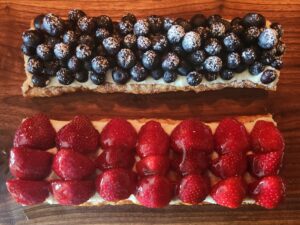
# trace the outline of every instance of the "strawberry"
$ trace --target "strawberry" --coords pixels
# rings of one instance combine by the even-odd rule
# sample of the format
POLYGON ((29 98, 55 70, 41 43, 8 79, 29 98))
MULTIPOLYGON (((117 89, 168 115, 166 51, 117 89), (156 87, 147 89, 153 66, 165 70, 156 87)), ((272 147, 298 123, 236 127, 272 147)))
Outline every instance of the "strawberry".
POLYGON ((91 197, 92 197, 95 192, 95 185, 94 181, 90 180, 73 180, 65 181, 59 180, 55 180, 51 182, 52 192, 54 197, 58 202, 59 204, 64 205, 77 205, 81 204, 85 202, 91 197))
POLYGON ((14 147, 23 147, 28 148, 39 149, 44 150, 49 149, 55 146, 55 139, 56 133, 47 116, 43 114, 38 114, 36 115, 25 119, 17 130, 15 134, 14 141, 14 147))
POLYGON ((99 148, 99 144, 100 136, 98 131, 94 127, 87 117, 83 116, 75 116, 72 121, 60 129, 57 134, 56 143, 59 149, 70 149, 84 154, 94 152, 99 148))
POLYGON ((269 176, 261 178, 256 184, 255 182, 254 188, 251 192, 251 196, 255 199, 256 203, 257 204, 268 209, 271 209, 277 207, 278 205, 283 199, 285 195, 285 185, 281 177, 277 176, 269 176))
POLYGON ((95 170, 95 166, 93 161, 87 157, 79 153, 72 150, 66 149, 61 149, 55 156, 53 161, 52 168, 55 173, 60 177, 65 180, 79 180, 87 177, 91 175, 95 170))
POLYGON ((246 186, 244 182, 241 177, 231 177, 220 181, 213 186, 211 193, 211 197, 215 200, 217 204, 230 208, 236 208, 240 206, 246 194, 246 186))
POLYGON ((218 153, 222 154, 229 153, 238 153, 245 152, 249 150, 250 144, 249 135, 246 129, 242 123, 233 118, 224 118, 219 124, 215 132, 214 137, 215 149, 218 153))
POLYGON ((158 175, 153 175, 155 176, 149 176, 142 178, 139 182, 135 195, 140 204, 147 207, 152 208, 161 208, 167 206, 171 200, 173 196, 173 187, 169 180, 166 178, 162 176, 158 175))
POLYGON ((283 152, 281 151, 276 151, 278 152, 257 153, 248 156, 251 172, 254 175, 258 177, 262 177, 272 175, 277 175, 279 171, 281 164, 283 156, 283 152))
POLYGON ((179 199, 183 202, 188 204, 192 204, 194 205, 199 203, 203 201, 209 193, 210 191, 210 183, 208 178, 200 175, 194 174, 190 175, 188 175, 184 177, 181 181, 179 189, 179 199))
POLYGON ((262 152, 283 151, 285 146, 283 138, 280 132, 275 125, 271 122, 259 120, 255 124, 250 134, 251 138, 251 144, 254 151, 261 152, 262 152))
POLYGON ((131 169, 133 166, 135 162, 134 152, 130 149, 125 149, 117 148, 115 149, 108 149, 104 151, 100 154, 96 160, 96 164, 99 169, 101 170, 105 170, 115 168, 120 168, 131 169))
POLYGON ((173 197, 177 196, 179 193, 179 188, 182 177, 178 172, 171 170, 169 170, 167 174, 167 177, 171 183, 173 187, 173 197))
POLYGON ((15 201, 23 205, 33 205, 41 203, 45 201, 49 194, 49 183, 45 181, 31 181, 25 180, 11 179, 6 182, 6 184, 7 188, 12 197, 16 200, 15 201))
POLYGON ((130 170, 128 170, 121 168, 116 168, 118 169, 114 169, 108 170, 99 175, 96 181, 96 183, 97 191, 101 197, 107 201, 117 201, 121 200, 126 199, 133 193, 136 187, 136 174, 130 170))
POLYGON ((51 167, 53 155, 50 153, 44 151, 38 150, 15 148, 13 148, 10 153, 9 167, 12 175, 18 178, 26 180, 39 180, 43 179, 49 175, 51 171, 51 167))
POLYGON ((112 148, 135 149, 137 138, 137 133, 134 127, 127 121, 123 119, 112 119, 111 121, 106 124, 101 133, 101 146, 103 149, 112 148))
POLYGON ((137 172, 140 176, 159 175, 164 175, 166 174, 168 170, 170 165, 170 161, 168 157, 166 156, 148 156, 137 162, 136 166, 137 172))
POLYGON ((158 122, 154 121, 149 121, 143 125, 140 130, 138 135, 137 148, 137 152, 138 154, 141 158, 146 157, 152 155, 165 155, 168 153, 169 147, 169 137, 168 135, 161 126, 162 125, 158 122))
POLYGON ((183 121, 175 127, 171 134, 171 145, 172 149, 178 152, 191 151, 202 151, 208 153, 212 152, 213 148, 213 138, 211 129, 206 125, 200 121, 196 119, 188 119, 190 120, 185 120, 183 121))
POLYGON ((246 171, 247 167, 247 163, 246 156, 242 153, 229 153, 220 156, 212 161, 211 170, 216 176, 223 178, 227 178, 233 176, 239 176, 243 175, 246 171))

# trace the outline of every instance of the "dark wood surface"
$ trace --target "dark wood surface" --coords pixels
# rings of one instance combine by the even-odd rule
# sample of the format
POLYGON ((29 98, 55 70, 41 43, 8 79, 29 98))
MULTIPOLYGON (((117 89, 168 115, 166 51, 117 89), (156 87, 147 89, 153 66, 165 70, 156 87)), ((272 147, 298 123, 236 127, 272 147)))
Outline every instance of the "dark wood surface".
POLYGON ((82 1, 46 1, 0 0, 0 146, 1 150, 8 150, 11 146, 14 132, 23 117, 28 116, 40 111, 47 113, 51 118, 60 119, 70 119, 77 114, 86 114, 92 119, 118 116, 126 118, 154 117, 179 119, 189 117, 198 117, 206 121, 216 120, 228 115, 247 115, 260 114, 269 112, 273 114, 286 140, 286 153, 281 174, 285 178, 287 185, 287 196, 285 202, 274 210, 265 210, 256 206, 243 206, 235 211, 212 205, 194 207, 174 206, 156 210, 135 206, 112 206, 83 208, 77 207, 48 206, 22 207, 14 203, 8 195, 5 186, 5 180, 8 175, 5 156, 1 156, 0 175, 0 224, 131 224, 284 224, 300 224, 300 117, 300 25, 300 0, 245 1, 239 0, 169 0, 126 1, 122 0, 82 1), (117 19, 126 12, 130 11, 139 16, 154 14, 173 16, 181 16, 187 18, 197 12, 201 12, 207 15, 215 13, 219 13, 229 18, 242 15, 250 11, 256 11, 265 15, 268 19, 282 23, 285 30, 284 40, 287 45, 287 50, 284 60, 285 67, 282 71, 278 91, 274 93, 260 90, 224 90, 197 94, 191 93, 174 93, 140 96, 120 94, 103 95, 99 94, 80 93, 51 98, 33 99, 26 99, 22 97, 20 87, 24 79, 23 60, 20 50, 22 31, 28 28, 29 21, 36 15, 40 13, 52 12, 65 16, 69 8, 82 8, 91 15, 107 14, 117 19))

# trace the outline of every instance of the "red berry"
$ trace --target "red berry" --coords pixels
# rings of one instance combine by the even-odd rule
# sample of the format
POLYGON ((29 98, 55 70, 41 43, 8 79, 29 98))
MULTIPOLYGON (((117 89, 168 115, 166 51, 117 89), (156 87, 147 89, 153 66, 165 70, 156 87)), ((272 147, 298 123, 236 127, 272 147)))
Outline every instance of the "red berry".
POLYGON ((91 197, 92 197, 95 192, 95 186, 94 181, 88 180, 80 180, 82 181, 76 180, 63 181, 61 180, 56 180, 51 182, 53 197, 57 200, 59 204, 64 205, 77 205, 81 204, 85 202, 91 197))
POLYGON ((272 175, 277 175, 279 171, 281 165, 283 154, 282 150, 277 152, 257 153, 255 153, 251 155, 249 155, 249 161, 251 172, 254 175, 258 177, 262 177, 272 175))
POLYGON ((39 149, 44 150, 49 149, 55 146, 55 139, 56 133, 47 116, 43 114, 38 114, 34 116, 26 119, 25 119, 17 130, 15 134, 14 141, 14 147, 23 147, 28 148, 39 149))
POLYGON ((33 205, 41 203, 45 201, 49 194, 49 183, 45 181, 32 181, 13 179, 9 179, 6 183, 7 188, 11 195, 15 200, 17 202, 23 205, 33 205))
POLYGON ((184 177, 181 181, 179 189, 179 199, 183 202, 188 204, 192 204, 194 205, 199 203, 203 201, 209 193, 210 191, 210 183, 208 178, 200 175, 194 174, 190 175, 188 175, 184 177))
POLYGON ((254 151, 261 152, 262 152, 283 151, 285 146, 283 138, 280 132, 275 125, 271 122, 259 120, 255 124, 251 132, 251 144, 254 151))
POLYGON ((101 197, 107 201, 117 201, 121 200, 126 199, 132 194, 134 193, 136 186, 136 174, 129 170, 128 170, 121 168, 116 168, 118 169, 114 169, 108 170, 99 175, 96 181, 97 192, 98 192, 101 197))
POLYGON ((105 127, 103 129, 101 135, 101 147, 105 149, 110 148, 134 149, 136 145, 137 137, 137 133, 135 129, 128 121, 121 119, 112 119, 111 121, 107 123, 105 127))
POLYGON ((221 177, 222 178, 227 178, 233 176, 238 176, 243 175, 246 171, 247 167, 247 163, 246 156, 242 153, 229 153, 219 156, 217 159, 213 160, 211 167, 211 171, 217 176, 221 177))
POLYGON ((139 182, 135 196, 141 205, 151 208, 161 208, 167 206, 171 200, 173 196, 173 187, 169 180, 166 178, 162 176, 158 175, 153 175, 155 176, 149 176, 142 178, 139 182))
POLYGON ((99 142, 100 138, 99 133, 94 127, 90 121, 84 116, 76 116, 73 120, 58 131, 56 141, 57 145, 59 149, 70 149, 84 154, 94 152, 99 148, 99 142))
POLYGON ((93 161, 87 157, 79 153, 72 150, 65 149, 61 149, 55 156, 53 162, 52 168, 55 173, 60 177, 65 180, 79 180, 87 177, 91 175, 95 170, 95 166, 93 161))
POLYGON ((211 193, 211 197, 215 200, 217 204, 230 208, 238 208, 241 204, 246 194, 246 186, 244 182, 241 177, 231 177, 224 180, 219 181, 218 183, 213 186, 211 193))
POLYGON ((100 170, 104 170, 116 168, 120 168, 131 169, 133 166, 135 162, 134 152, 130 149, 123 149, 118 148, 114 149, 108 149, 102 152, 99 156, 96 161, 97 166, 100 170))
POLYGON ((141 176, 158 175, 162 175, 162 176, 166 174, 168 170, 170 165, 170 161, 168 157, 166 156, 147 156, 139 161, 136 165, 137 173, 141 176))
POLYGON ((172 149, 178 152, 191 151, 203 151, 208 153, 212 152, 213 148, 213 138, 211 130, 209 127, 200 121, 195 119, 188 119, 190 120, 185 120, 183 121, 175 127, 171 134, 171 145, 172 149))
POLYGON ((277 176, 267 176, 256 182, 255 188, 252 191, 252 196, 255 200, 257 204, 263 207, 270 209, 277 207, 280 202, 282 201, 285 196, 285 185, 281 177, 277 176))
POLYGON ((167 173, 167 177, 171 183, 173 187, 173 197, 178 196, 179 192, 179 188, 182 177, 179 173, 175 171, 169 170, 168 175, 167 173))
POLYGON ((38 180, 43 179, 49 175, 51 171, 51 167, 53 155, 50 153, 44 151, 29 149, 13 148, 10 153, 10 158, 9 165, 11 174, 16 177, 21 179, 28 180, 38 180))
POLYGON ((161 126, 162 125, 158 122, 154 121, 149 121, 143 125, 140 130, 138 135, 137 148, 137 152, 140 157, 146 157, 152 155, 166 155, 169 149, 169 137, 168 135, 161 126))
POLYGON ((246 152, 250 147, 249 136, 244 125, 235 119, 231 118, 224 118, 219 124, 215 132, 214 137, 215 148, 217 152, 222 154, 229 153, 237 153, 246 152))

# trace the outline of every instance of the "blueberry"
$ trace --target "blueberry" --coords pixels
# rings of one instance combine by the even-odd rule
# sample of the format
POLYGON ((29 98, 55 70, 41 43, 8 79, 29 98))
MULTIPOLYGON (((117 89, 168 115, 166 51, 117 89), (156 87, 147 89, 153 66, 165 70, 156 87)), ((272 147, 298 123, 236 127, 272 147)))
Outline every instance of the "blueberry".
POLYGON ((256 13, 249 13, 247 14, 243 17, 243 25, 246 27, 254 26, 257 27, 262 28, 260 27, 265 27, 266 23, 265 17, 260 14, 256 13))
POLYGON ((175 81, 177 79, 177 75, 176 71, 165 71, 163 75, 163 79, 166 83, 170 83, 175 81))
POLYGON ((284 32, 284 31, 281 24, 277 23, 272 23, 270 27, 276 31, 278 36, 278 38, 282 37, 282 36, 284 32))
POLYGON ((133 25, 130 21, 126 20, 124 21, 120 21, 118 24, 119 31, 121 35, 126 35, 133 32, 133 25))
POLYGON ((261 79, 260 79, 263 84, 268 84, 274 81, 277 77, 277 72, 274 70, 273 70, 268 69, 264 71, 261 76, 261 79))
POLYGON ((120 48, 120 44, 119 40, 115 37, 107 37, 109 38, 105 38, 102 43, 103 43, 103 45, 106 50, 110 55, 116 55, 120 48))
POLYGON ((241 46, 241 42, 239 38, 236 34, 232 33, 227 33, 229 34, 226 34, 223 40, 223 44, 228 52, 233 52, 238 50, 241 46))
POLYGON ((217 79, 218 77, 218 73, 205 73, 204 75, 206 80, 209 81, 213 81, 217 79))
POLYGON ((48 61, 44 62, 44 73, 49 76, 55 76, 57 71, 59 70, 60 66, 58 61, 56 60, 51 60, 53 61, 48 61))
POLYGON ((152 46, 153 50, 157 51, 158 52, 162 52, 166 50, 168 46, 168 41, 166 37, 167 36, 161 35, 155 35, 151 37, 152 46))
POLYGON ((184 28, 185 32, 188 32, 192 30, 192 27, 190 23, 186 20, 182 18, 178 18, 175 20, 175 24, 177 24, 184 28))
POLYGON ((161 78, 163 76, 164 72, 161 68, 156 69, 152 70, 150 72, 151 77, 155 80, 157 80, 161 78))
POLYGON ((149 50, 145 52, 142 57, 142 63, 145 68, 151 70, 157 67, 159 63, 159 58, 155 51, 151 50, 149 50))
POLYGON ((43 14, 39 14, 41 15, 36 16, 33 23, 34 23, 34 28, 37 30, 42 30, 43 28, 43 19, 45 15, 43 14))
POLYGON ((237 67, 233 70, 237 73, 241 73, 247 69, 248 65, 247 65, 243 63, 242 63, 237 66, 239 67, 237 67))
POLYGON ((61 39, 57 37, 48 36, 48 38, 47 36, 44 43, 48 45, 53 48, 54 48, 54 47, 56 44, 61 42, 61 39))
POLYGON ((276 55, 280 56, 284 54, 285 50, 285 44, 280 41, 279 41, 276 47, 276 55))
POLYGON ((147 70, 139 63, 138 63, 130 69, 130 74, 132 79, 135 81, 139 82, 145 80, 147 78, 148 74, 147 70))
POLYGON ((259 28, 253 26, 248 28, 247 28, 244 34, 244 38, 247 43, 252 43, 256 42, 260 34, 260 32, 259 28))
POLYGON ((57 79, 59 82, 60 83, 64 85, 68 85, 71 84, 74 80, 74 78, 73 74, 69 70, 65 68, 62 68, 58 70, 56 74, 57 79))
POLYGON ((96 24, 93 18, 85 16, 84 16, 80 18, 79 18, 77 22, 77 25, 80 30, 84 33, 88 33, 88 34, 93 32, 96 26, 96 24))
POLYGON ((231 52, 233 53, 229 53, 226 57, 226 62, 227 68, 232 69, 236 69, 241 63, 241 59, 240 55, 236 52, 231 52))
POLYGON ((28 56, 34 56, 36 52, 36 49, 33 47, 27 46, 23 44, 21 45, 21 49, 23 53, 24 54, 28 56))
POLYGON ((29 58, 27 62, 27 71, 32 74, 36 74, 38 75, 42 73, 43 69, 43 63, 40 59, 36 58, 32 58, 34 57, 30 58, 29 58))
POLYGON ((212 15, 207 18, 207 23, 210 27, 210 25, 216 22, 220 22, 222 19, 223 18, 219 15, 215 14, 216 15, 212 15))
POLYGON ((105 80, 105 74, 101 74, 97 73, 94 71, 88 71, 88 75, 90 79, 94 84, 99 85, 104 84, 105 80))
POLYGON ((35 74, 33 76, 32 74, 31 80, 34 87, 43 87, 47 86, 48 81, 49 83, 49 78, 46 76, 42 74, 39 75, 35 74))
POLYGON ((67 65, 69 70, 73 72, 75 72, 81 69, 82 64, 80 60, 75 56, 72 56, 68 61, 67 65))
POLYGON ((95 37, 98 39, 96 40, 102 41, 104 41, 102 40, 110 36, 110 32, 105 28, 98 28, 97 30, 96 28, 95 37))
POLYGON ((63 41, 64 43, 69 45, 73 45, 75 44, 77 40, 77 36, 75 32, 71 30, 68 30, 63 36, 63 41))
POLYGON ((75 75, 75 80, 81 83, 83 83, 87 81, 88 79, 88 74, 87 70, 80 70, 76 72, 75 75))
POLYGON ((127 71, 122 69, 118 67, 114 67, 112 70, 112 79, 113 79, 115 83, 119 84, 123 84, 127 83, 130 78, 130 76, 127 71))
POLYGON ((64 29, 63 22, 57 15, 50 13, 48 15, 47 13, 43 19, 43 28, 49 35, 53 36, 57 36, 62 33, 64 29))
POLYGON ((212 37, 220 37, 224 36, 225 32, 226 32, 226 28, 222 22, 213 22, 209 27, 209 31, 212 37))
POLYGON ((124 69, 129 69, 135 65, 136 59, 136 58, 132 50, 124 48, 119 51, 117 55, 117 61, 119 66, 124 69))
POLYGON ((221 69, 220 76, 223 80, 231 80, 233 78, 234 74, 232 70, 227 69, 223 69, 222 71, 221 69))
POLYGON ((64 43, 59 43, 54 46, 54 53, 56 58, 59 59, 63 59, 63 60, 68 58, 69 57, 71 52, 70 51, 70 46, 64 43))
POLYGON ((123 16, 121 20, 124 21, 128 21, 132 24, 136 23, 137 20, 135 15, 130 13, 127 13, 127 14, 123 16))
POLYGON ((161 31, 162 31, 163 27, 163 21, 161 17, 156 15, 152 15, 147 17, 147 20, 149 24, 150 30, 153 33, 157 33, 161 31))
POLYGON ((37 56, 41 59, 45 61, 50 60, 53 56, 52 49, 49 45, 45 44, 41 44, 37 46, 36 51, 37 56))
POLYGON ((180 60, 178 56, 174 53, 171 52, 164 56, 162 63, 162 69, 166 71, 168 71, 175 70, 178 66, 180 62, 180 60))
POLYGON ((211 56, 207 58, 204 62, 204 66, 205 70, 212 73, 216 73, 220 71, 222 68, 222 60, 217 56, 211 56))
POLYGON ((107 59, 105 57, 101 56, 97 56, 93 58, 91 62, 92 69, 97 73, 100 74, 105 74, 109 68, 109 63, 107 59))
POLYGON ((243 26, 241 25, 233 25, 232 27, 231 25, 230 31, 234 33, 240 37, 243 37, 245 30, 243 26))
POLYGON ((195 28, 201 26, 199 27, 204 27, 206 24, 206 17, 202 14, 195 14, 190 20, 191 25, 195 28))
POLYGON ((232 19, 230 23, 232 26, 237 25, 242 25, 242 18, 238 17, 236 17, 232 19))
POLYGON ((113 24, 111 18, 109 16, 105 15, 102 15, 97 17, 96 16, 95 21, 97 25, 97 27, 104 28, 111 32, 112 32, 113 28, 113 24))
POLYGON ((124 37, 123 42, 124 47, 131 49, 135 48, 137 40, 137 37, 133 34, 128 34, 124 37))
POLYGON ((277 43, 278 42, 277 33, 274 29, 268 28, 266 28, 259 36, 258 40, 258 44, 261 48, 266 49, 270 49, 274 47, 277 43))
POLYGON ((143 36, 148 35, 150 28, 150 26, 148 22, 146 21, 148 20, 142 19, 144 20, 139 20, 134 24, 134 28, 133 30, 135 35, 139 36, 143 36))
POLYGON ((257 58, 255 50, 252 48, 248 48, 244 49, 241 53, 241 57, 243 62, 248 65, 253 64, 256 59, 257 58))
POLYGON ((199 34, 193 31, 190 31, 185 34, 182 41, 182 46, 185 51, 190 53, 196 50, 200 47, 201 43, 201 39, 199 34))
POLYGON ((76 48, 76 56, 78 59, 85 60, 91 57, 92 53, 92 52, 89 46, 84 44, 79 44, 76 48))
POLYGON ((231 29, 231 25, 229 21, 222 19, 219 21, 224 25, 225 29, 225 33, 229 31, 231 29))
POLYGON ((202 80, 202 76, 203 78, 202 74, 196 71, 193 71, 187 74, 187 83, 191 86, 196 86, 200 84, 202 80))
POLYGON ((255 75, 257 75, 261 73, 265 68, 265 66, 260 62, 257 61, 253 63, 253 64, 249 66, 248 71, 249 69, 250 74, 255 75))
POLYGON ((219 55, 221 53, 222 47, 222 46, 219 40, 215 38, 212 38, 208 39, 204 46, 204 49, 207 54, 211 56, 219 55))
POLYGON ((23 44, 29 47, 35 47, 41 43, 42 43, 42 37, 39 31, 35 30, 30 30, 23 32, 22 36, 23 42, 23 44))
POLYGON ((207 38, 209 36, 209 32, 207 28, 205 27, 198 27, 193 30, 198 33, 200 36, 202 42, 204 43, 204 42, 207 38))
POLYGON ((151 40, 147 37, 143 36, 139 36, 137 39, 137 48, 144 51, 150 48, 151 46, 151 40))
POLYGON ((166 32, 170 29, 173 24, 174 26, 174 20, 168 17, 165 17, 163 20, 163 28, 165 32, 166 30, 166 32))
POLYGON ((181 44, 180 43, 178 44, 172 45, 171 48, 173 52, 177 54, 177 55, 181 57, 185 57, 187 54, 184 50, 181 44))
POLYGON ((271 66, 276 69, 280 70, 283 66, 283 62, 281 58, 279 57, 275 57, 274 61, 271 63, 271 66))
POLYGON ((179 43, 184 36, 185 35, 185 31, 183 27, 179 25, 172 25, 168 31, 167 33, 167 37, 170 43, 174 44, 179 43))
POLYGON ((262 51, 260 58, 260 62, 261 62, 266 65, 270 65, 272 61, 274 61, 276 54, 276 49, 272 48, 274 49, 266 50, 262 51))
POLYGON ((87 15, 81 10, 77 9, 73 9, 68 12, 68 16, 69 20, 75 22, 75 23, 82 17, 83 17, 87 15))
POLYGON ((192 69, 191 65, 189 65, 186 61, 182 60, 181 60, 179 65, 177 69, 177 72, 180 74, 178 75, 186 76, 190 71, 191 73, 192 69))
POLYGON ((188 56, 188 60, 194 65, 198 65, 198 66, 202 64, 204 61, 206 57, 206 55, 204 51, 202 50, 196 50, 196 51, 192 53, 188 56))

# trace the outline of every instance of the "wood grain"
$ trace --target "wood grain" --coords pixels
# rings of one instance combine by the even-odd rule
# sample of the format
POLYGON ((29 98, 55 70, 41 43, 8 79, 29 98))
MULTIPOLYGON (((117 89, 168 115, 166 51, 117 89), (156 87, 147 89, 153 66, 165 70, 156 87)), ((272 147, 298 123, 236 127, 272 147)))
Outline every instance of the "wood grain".
POLYGON ((216 120, 229 115, 246 115, 261 114, 269 112, 274 115, 285 138, 287 147, 282 170, 282 175, 287 183, 287 194, 286 201, 275 210, 265 210, 256 206, 244 206, 236 210, 230 210, 211 205, 198 207, 175 206, 157 210, 147 209, 137 206, 127 206, 115 207, 111 206, 82 208, 78 207, 47 206, 21 207, 14 203, 8 195, 5 186, 5 180, 8 176, 7 164, 3 155, 0 167, 0 224, 91 224, 248 224, 300 224, 300 154, 299 150, 300 142, 300 102, 298 98, 300 94, 300 2, 296 0, 251 1, 233 0, 175 0, 169 1, 163 0, 127 1, 121 0, 83 1, 46 1, 0 0, 0 141, 1 145, 0 149, 7 150, 11 147, 14 132, 23 117, 28 116, 40 111, 44 112, 56 119, 70 119, 76 114, 86 114, 92 119, 107 117, 119 117, 130 118, 151 117, 180 119, 190 117, 198 117, 206 121, 216 120), (278 91, 274 93, 270 93, 259 90, 239 90, 231 89, 197 94, 193 93, 173 93, 141 96, 118 94, 105 95, 88 93, 80 93, 47 99, 26 99, 22 97, 20 87, 24 79, 23 60, 19 49, 21 44, 21 34, 28 26, 29 22, 36 14, 50 12, 65 15, 70 8, 81 8, 91 15, 107 14, 117 20, 124 13, 129 11, 135 13, 138 17, 155 14, 188 18, 196 12, 201 12, 207 15, 219 13, 226 17, 241 16, 250 11, 256 11, 265 15, 268 19, 282 23, 285 30, 284 40, 287 45, 287 50, 284 60, 285 66, 282 71, 278 91))

